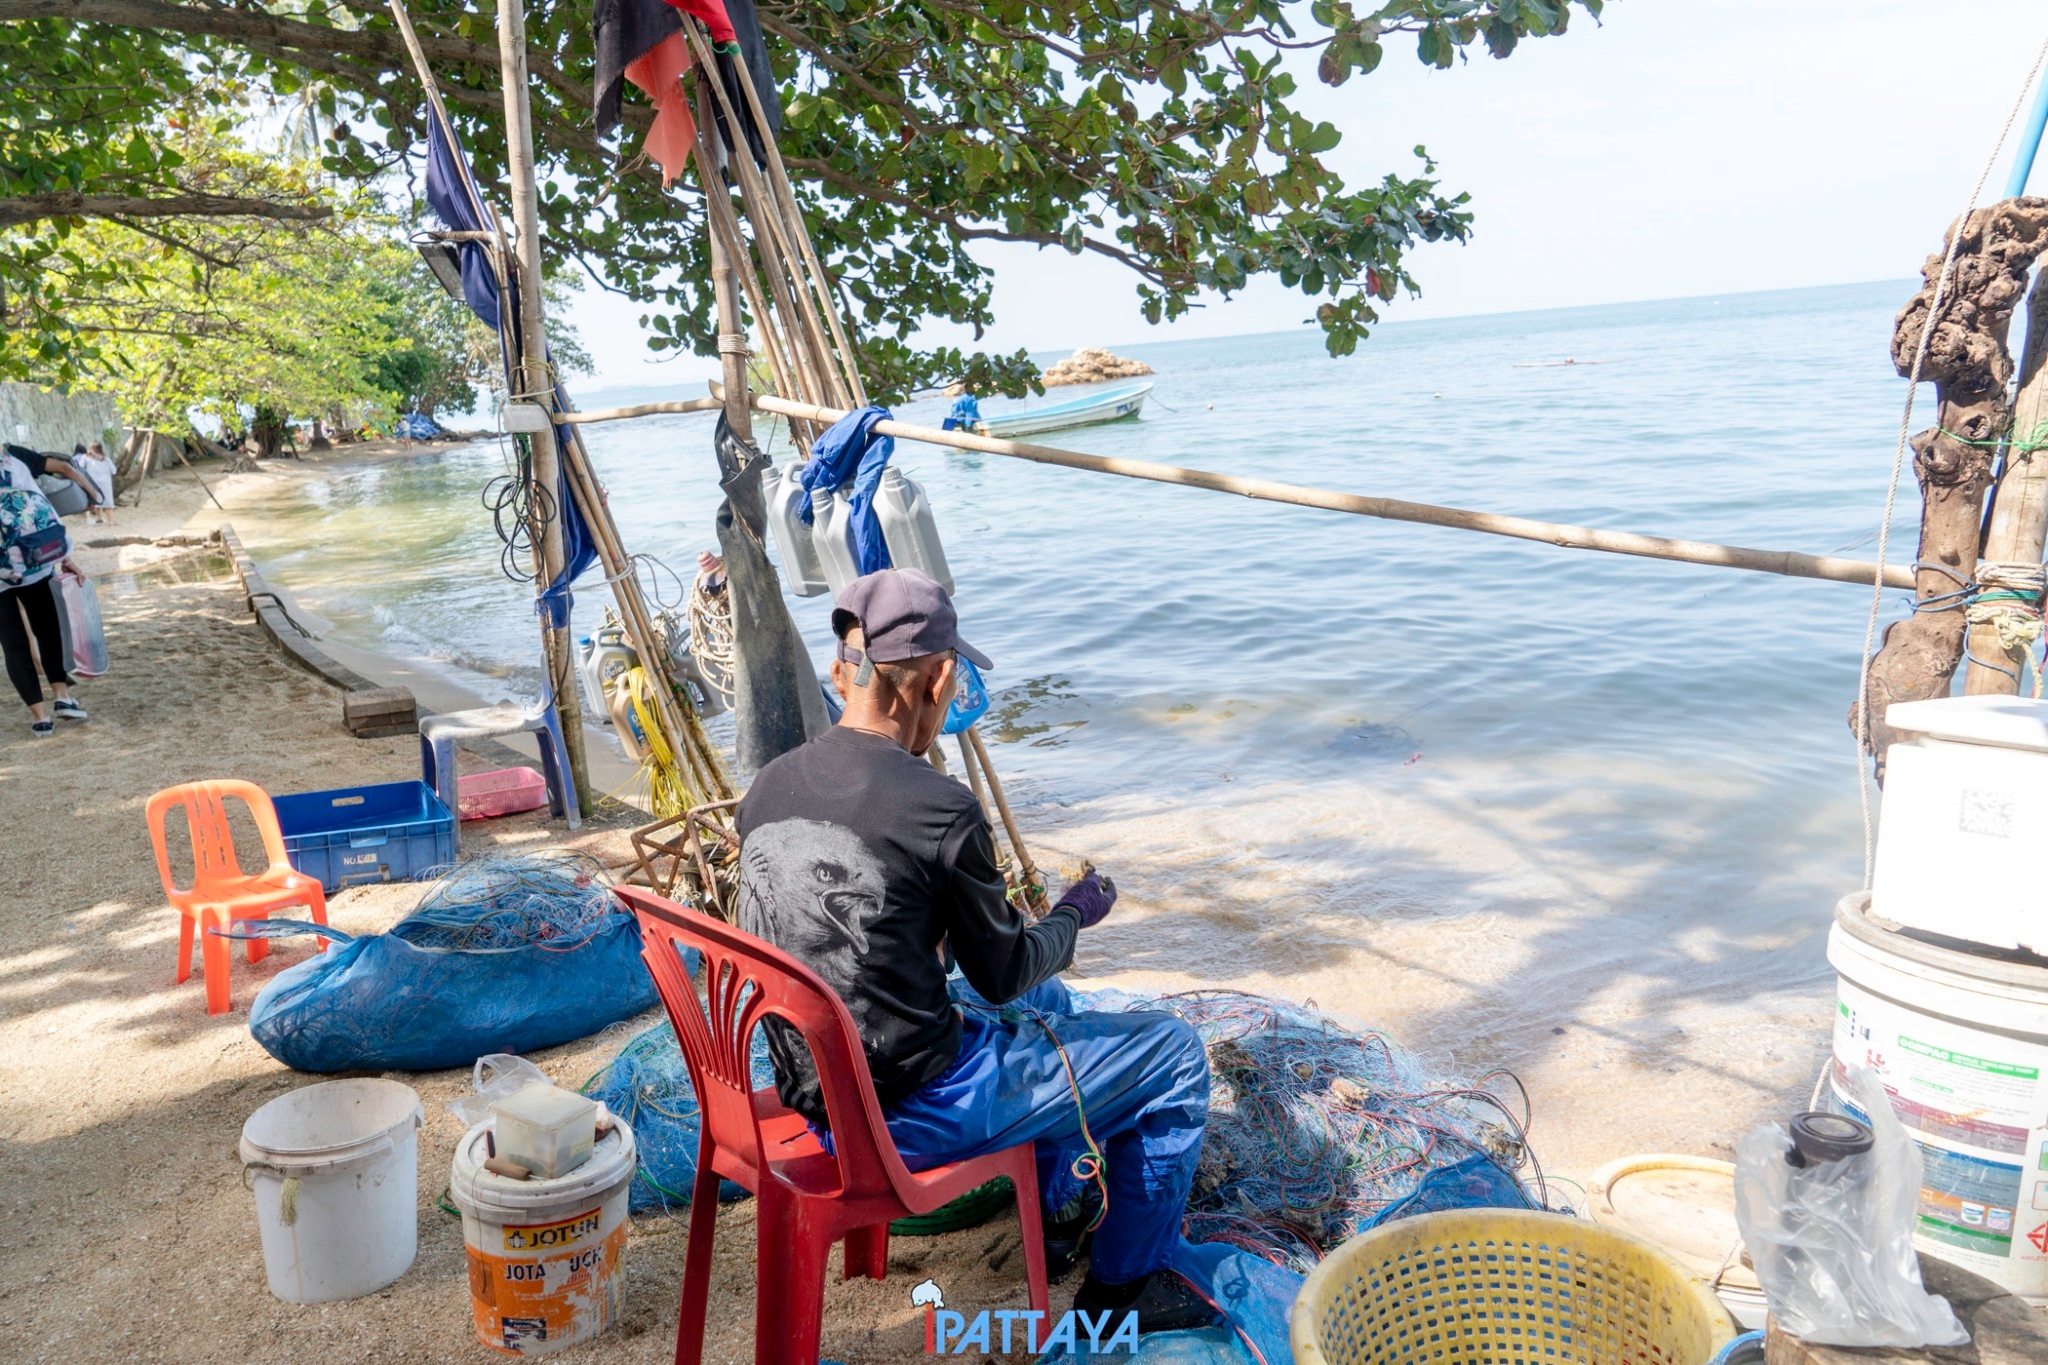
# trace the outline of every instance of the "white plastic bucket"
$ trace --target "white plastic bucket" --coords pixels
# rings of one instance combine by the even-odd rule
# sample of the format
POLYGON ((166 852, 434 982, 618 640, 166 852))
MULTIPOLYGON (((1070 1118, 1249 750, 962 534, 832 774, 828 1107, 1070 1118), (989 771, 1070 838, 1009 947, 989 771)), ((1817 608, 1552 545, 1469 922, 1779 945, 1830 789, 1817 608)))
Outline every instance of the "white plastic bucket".
POLYGON ((411 1265, 417 1250, 417 1132, 423 1118, 419 1097, 411 1088, 393 1081, 364 1079, 325 1082, 297 1089, 262 1106, 245 1122, 239 1147, 246 1180, 253 1190, 269 1287, 282 1300, 303 1303, 351 1299, 371 1293, 397 1280, 411 1265))
POLYGON ((1869 1065, 1882 1076, 1897 1117, 1921 1147, 1925 1168, 1915 1244, 1924 1252, 1972 1271, 2032 1301, 2048 1300, 2048 968, 1946 947, 1897 932, 1868 914, 1869 894, 1861 891, 1839 902, 1827 954, 1840 975, 1834 1038, 1833 1094, 1837 1110, 1850 1109, 1841 1089, 1844 1066, 1869 1065))
POLYGON ((463 1218, 475 1328, 483 1345, 510 1353, 535 1355, 555 1352, 599 1335, 616 1316, 623 1287, 622 1264, 628 1229, 628 1201, 638 1159, 631 1128, 617 1121, 611 1131, 598 1140, 589 1161, 560 1178, 516 1180, 485 1171, 487 1122, 471 1129, 458 1145, 451 1172, 450 1193, 463 1218))

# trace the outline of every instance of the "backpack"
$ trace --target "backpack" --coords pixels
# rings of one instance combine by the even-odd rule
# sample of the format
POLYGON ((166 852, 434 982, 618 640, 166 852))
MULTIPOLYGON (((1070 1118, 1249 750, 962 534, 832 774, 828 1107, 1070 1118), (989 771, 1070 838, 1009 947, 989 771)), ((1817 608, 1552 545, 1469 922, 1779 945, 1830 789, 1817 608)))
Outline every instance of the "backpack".
MULTIPOLYGON (((20 552, 23 575, 32 574, 62 559, 70 550, 67 531, 50 502, 38 490, 0 489, 0 558, 11 562, 15 550, 20 552)), ((0 572, 6 572, 7 565, 0 564, 0 572)))

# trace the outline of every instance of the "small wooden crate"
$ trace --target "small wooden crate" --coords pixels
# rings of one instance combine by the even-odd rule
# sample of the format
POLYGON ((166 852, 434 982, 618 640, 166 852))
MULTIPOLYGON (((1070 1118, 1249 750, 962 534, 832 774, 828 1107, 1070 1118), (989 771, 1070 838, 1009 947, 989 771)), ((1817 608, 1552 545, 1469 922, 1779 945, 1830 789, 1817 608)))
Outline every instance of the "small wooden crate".
POLYGON ((344 723, 352 734, 360 738, 384 737, 417 732, 418 724, 416 700, 408 688, 394 687, 345 692, 343 699, 344 723))

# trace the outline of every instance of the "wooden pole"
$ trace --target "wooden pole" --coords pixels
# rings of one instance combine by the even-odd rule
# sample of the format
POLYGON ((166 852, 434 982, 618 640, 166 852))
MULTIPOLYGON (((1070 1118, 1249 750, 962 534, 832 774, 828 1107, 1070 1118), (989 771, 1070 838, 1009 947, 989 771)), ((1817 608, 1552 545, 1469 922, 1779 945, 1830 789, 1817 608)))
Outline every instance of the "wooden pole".
MULTIPOLYGON (((499 40, 509 175, 520 272, 520 360, 514 372, 512 400, 537 403, 553 414, 558 408, 552 374, 546 356, 542 287, 544 276, 538 229, 537 199, 522 0, 498 0, 499 40)), ((579 693, 573 682, 571 644, 567 627, 542 624, 543 651, 583 815, 590 814, 591 800, 579 693)), ((538 500, 553 511, 540 528, 541 591, 562 573, 565 561, 560 502, 565 494, 553 427, 531 434, 530 478, 542 496, 538 500)))
MULTIPOLYGON (((1044 446, 886 420, 874 424, 876 432, 911 440, 1109 474, 1241 495, 1245 497, 1384 519, 1470 530, 1576 548, 1869 586, 1876 565, 1863 561, 1647 536, 1306 487, 1264 479, 1245 478, 1153 462, 1090 455, 1044 446)), ((828 424, 846 415, 844 411, 755 394, 751 401, 756 409, 828 424)), ((1888 565, 1885 581, 1889 587, 1912 588, 1916 583, 1910 566, 1888 565)))
POLYGON ((589 424, 656 415, 697 413, 721 410, 724 406, 723 401, 712 398, 701 398, 688 400, 657 402, 607 409, 560 414, 563 420, 579 426, 589 424))
POLYGON ((1043 915, 1050 909, 1045 898, 1042 880, 1028 853, 990 757, 976 726, 970 726, 963 732, 979 762, 1015 855, 1023 882, 1027 901, 1038 914, 1043 915))
MULTIPOLYGON (((1981 558, 1992 563, 2040 564, 2048 534, 2048 447, 2029 448, 2042 438, 2043 425, 2048 422, 2048 269, 2038 272, 2028 299, 2027 327, 2010 432, 2011 452, 1996 488, 1996 502, 1981 558)), ((1968 654, 1971 660, 1965 682, 1966 695, 2013 694, 2020 690, 2020 679, 1989 665, 2005 658, 2015 674, 2024 675, 2024 660, 2007 655, 1994 623, 1974 623, 1968 629, 1968 654)))

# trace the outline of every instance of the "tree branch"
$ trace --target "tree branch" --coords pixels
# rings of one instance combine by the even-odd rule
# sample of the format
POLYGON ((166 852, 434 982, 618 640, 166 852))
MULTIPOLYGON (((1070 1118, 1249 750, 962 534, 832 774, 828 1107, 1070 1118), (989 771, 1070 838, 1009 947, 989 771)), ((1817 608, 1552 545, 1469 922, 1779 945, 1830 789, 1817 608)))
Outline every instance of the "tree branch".
POLYGON ((76 216, 95 217, 246 216, 298 221, 318 221, 333 216, 329 207, 197 193, 160 196, 88 195, 72 192, 0 198, 0 227, 9 227, 49 218, 76 216))
MULTIPOLYGON (((806 177, 863 199, 884 202, 920 216, 960 238, 1027 242, 1066 249, 1069 243, 1060 234, 1040 230, 1017 230, 967 227, 958 217, 919 203, 905 195, 853 178, 824 161, 798 157, 785 157, 785 164, 791 171, 804 171, 806 177)), ((1080 240, 1082 248, 1114 259, 1155 283, 1165 283, 1165 275, 1139 256, 1105 242, 1085 236, 1080 240)))

